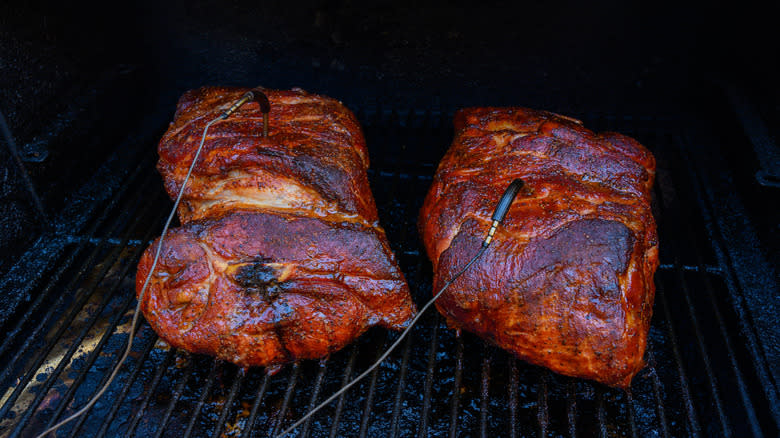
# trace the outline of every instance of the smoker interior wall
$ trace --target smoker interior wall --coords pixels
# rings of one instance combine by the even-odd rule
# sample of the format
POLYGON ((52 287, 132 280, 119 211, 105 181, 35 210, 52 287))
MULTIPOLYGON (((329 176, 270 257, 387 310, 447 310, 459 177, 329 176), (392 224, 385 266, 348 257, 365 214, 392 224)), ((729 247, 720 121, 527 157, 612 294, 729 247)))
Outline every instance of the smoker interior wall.
MULTIPOLYGON (((300 86, 340 98, 349 105, 449 109, 467 105, 524 105, 570 114, 593 112, 627 115, 686 113, 710 121, 713 80, 725 80, 746 90, 768 120, 777 122, 777 89, 770 66, 778 54, 769 14, 748 6, 704 13, 694 6, 632 5, 622 2, 568 5, 557 3, 524 4, 516 2, 379 1, 370 6, 355 1, 233 2, 207 0, 190 2, 121 2, 121 6, 98 3, 75 5, 51 2, 5 2, 0 8, 0 110, 5 115, 48 215, 56 214, 118 144, 139 145, 127 138, 155 138, 170 118, 176 99, 184 90, 204 84, 262 85, 283 88, 300 86)), ((7 147, 0 148, 0 273, 4 271, 46 226, 34 209, 7 147)), ((752 196, 759 217, 767 195, 757 196, 750 185, 741 189, 745 196, 752 196)), ((747 176, 758 165, 751 154, 741 154, 747 176)), ((771 218, 764 224, 772 242, 778 233, 771 218)))

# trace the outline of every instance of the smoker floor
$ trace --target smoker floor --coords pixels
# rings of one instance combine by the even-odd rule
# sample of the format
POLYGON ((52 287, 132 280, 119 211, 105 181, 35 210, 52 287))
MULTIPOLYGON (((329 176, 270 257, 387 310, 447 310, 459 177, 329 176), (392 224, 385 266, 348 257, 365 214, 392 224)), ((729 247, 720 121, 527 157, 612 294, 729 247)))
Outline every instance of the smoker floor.
MULTIPOLYGON (((296 436, 611 436, 771 436, 777 430, 773 400, 768 400, 755 368, 761 364, 739 337, 747 324, 733 308, 734 282, 726 267, 717 262, 704 216, 697 206, 693 173, 684 166, 675 122, 656 118, 584 117, 587 127, 619 131, 634 136, 653 150, 659 164, 654 206, 659 225, 662 266, 655 278, 658 286, 646 360, 647 365, 627 392, 556 374, 525 363, 467 333, 457 338, 435 311, 426 316, 400 348, 371 375, 299 429, 296 436)), ((141 252, 160 231, 170 204, 154 171, 154 158, 150 152, 137 159, 111 197, 92 201, 83 222, 48 239, 46 263, 29 286, 33 300, 6 331, 0 350, 0 436, 31 436, 80 408, 107 378, 127 342, 133 308, 135 267, 141 252)), ((366 368, 398 334, 372 329, 352 345, 324 360, 302 362, 268 377, 261 368, 244 372, 225 362, 168 348, 144 322, 139 329, 131 356, 105 395, 86 416, 64 427, 57 436, 272 436, 366 368)), ((431 267, 424 254, 416 231, 417 214, 439 158, 451 141, 450 114, 423 112, 387 112, 379 110, 357 113, 364 125, 373 163, 370 175, 381 218, 418 303, 424 302, 431 294, 431 267)))

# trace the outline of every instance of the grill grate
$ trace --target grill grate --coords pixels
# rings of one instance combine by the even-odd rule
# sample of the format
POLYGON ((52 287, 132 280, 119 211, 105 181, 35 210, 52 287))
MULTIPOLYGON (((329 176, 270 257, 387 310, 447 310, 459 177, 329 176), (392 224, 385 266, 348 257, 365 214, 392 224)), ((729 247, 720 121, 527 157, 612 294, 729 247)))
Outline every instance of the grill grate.
MULTIPOLYGON (((777 408, 761 384, 760 361, 737 337, 744 322, 731 304, 735 289, 726 267, 719 264, 705 229, 711 228, 710 216, 688 206, 697 205, 699 180, 694 168, 687 165, 686 140, 674 119, 585 116, 586 127, 617 130, 636 137, 655 152, 659 165, 654 208, 659 227, 662 265, 656 277, 658 289, 646 358, 648 366, 636 377, 629 393, 553 373, 520 361, 467 333, 457 338, 435 311, 423 317, 406 342, 378 370, 300 428, 298 436, 572 436, 764 436, 777 429, 777 408)), ((111 199, 103 201, 81 231, 69 235, 58 260, 39 276, 32 303, 7 331, 0 350, 0 436, 29 436, 71 413, 100 388, 126 345, 133 305, 135 265, 146 243, 158 234, 169 203, 154 172, 152 155, 141 157, 111 199)), ((292 365, 273 377, 258 369, 243 370, 211 358, 170 349, 143 322, 131 356, 110 389, 88 414, 59 431, 58 436, 205 436, 266 437, 274 434, 365 369, 397 335, 373 328, 351 346, 325 359, 292 365)), ((431 268, 421 248, 416 230, 416 217, 438 161, 451 140, 450 113, 425 111, 391 112, 374 109, 357 113, 365 129, 373 163, 370 176, 381 218, 417 302, 424 302, 431 294, 431 268)))

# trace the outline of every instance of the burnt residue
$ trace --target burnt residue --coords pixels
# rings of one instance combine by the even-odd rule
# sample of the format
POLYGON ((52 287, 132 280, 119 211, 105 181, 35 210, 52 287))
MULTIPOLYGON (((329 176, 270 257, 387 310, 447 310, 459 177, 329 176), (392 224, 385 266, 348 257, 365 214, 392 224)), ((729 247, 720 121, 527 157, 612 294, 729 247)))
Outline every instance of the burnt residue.
POLYGON ((245 289, 246 293, 251 294, 259 294, 269 299, 273 299, 277 297, 282 290, 279 282, 277 270, 268 264, 272 259, 262 256, 246 263, 239 264, 232 277, 235 282, 245 289))

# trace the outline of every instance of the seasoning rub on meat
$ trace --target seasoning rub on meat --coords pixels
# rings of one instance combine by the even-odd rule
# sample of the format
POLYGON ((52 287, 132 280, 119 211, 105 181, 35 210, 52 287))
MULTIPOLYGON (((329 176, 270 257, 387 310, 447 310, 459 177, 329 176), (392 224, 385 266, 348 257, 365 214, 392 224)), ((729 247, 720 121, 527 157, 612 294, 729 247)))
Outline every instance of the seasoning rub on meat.
POLYGON ((583 127, 579 121, 547 112, 518 108, 473 108, 459 111, 455 117, 455 140, 441 162, 421 212, 419 226, 435 275, 435 292, 477 252, 490 223, 491 214, 507 185, 516 177, 525 181, 525 189, 515 200, 504 223, 484 255, 440 297, 436 305, 451 327, 471 331, 525 360, 563 374, 591 379, 616 387, 629 387, 632 378, 642 367, 654 296, 653 276, 658 264, 656 228, 650 205, 655 166, 653 155, 633 139, 614 133, 596 134, 583 127))
MULTIPOLYGON (((373 325, 399 330, 409 323, 415 311, 406 283, 380 225, 366 173, 369 163, 364 137, 354 115, 338 101, 295 89, 288 91, 265 90, 271 106, 269 137, 262 137, 262 115, 257 103, 246 104, 229 118, 211 125, 202 153, 187 184, 177 213, 183 225, 168 232, 161 256, 141 305, 144 316, 161 338, 177 348, 216 356, 242 366, 268 366, 272 370, 297 359, 322 357, 348 344, 373 325)), ((180 99, 174 119, 159 145, 159 169, 169 195, 174 199, 182 185, 206 124, 219 115, 248 90, 239 88, 205 87, 185 93, 180 99)), ((150 269, 158 240, 145 251, 138 266, 136 285, 138 294, 150 269)))

